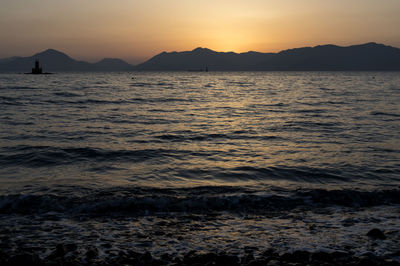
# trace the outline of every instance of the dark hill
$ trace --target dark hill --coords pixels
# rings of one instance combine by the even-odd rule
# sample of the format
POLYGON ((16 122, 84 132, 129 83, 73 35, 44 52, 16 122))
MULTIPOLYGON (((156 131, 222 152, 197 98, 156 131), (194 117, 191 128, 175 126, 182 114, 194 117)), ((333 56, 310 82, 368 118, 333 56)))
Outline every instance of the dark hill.
POLYGON ((206 48, 197 48, 192 51, 178 52, 169 52, 171 53, 164 52, 137 66, 136 69, 141 70, 190 70, 205 69, 205 67, 214 70, 253 70, 254 66, 263 62, 274 54, 269 54, 252 52, 242 53, 240 54, 232 52, 216 52, 206 48))
POLYGON ((133 66, 120 59, 112 58, 105 58, 94 64, 94 65, 98 70, 102 70, 106 71, 112 69, 121 71, 125 71, 132 70, 133 68, 133 66))
POLYGON ((51 49, 41 52, 30 57, 13 57, 0 59, 0 72, 29 72, 34 64, 35 60, 39 60, 45 72, 82 71, 116 71, 145 70, 152 71, 156 70, 169 71, 203 70, 207 67, 211 71, 228 71, 232 70, 251 71, 263 70, 272 71, 332 71, 339 70, 343 71, 350 70, 400 70, 400 49, 382 44, 366 43, 366 44, 343 47, 334 45, 325 45, 284 50, 278 53, 262 53, 250 51, 245 53, 223 52, 218 52, 205 48, 197 48, 191 51, 179 52, 164 52, 157 55, 145 62, 134 67, 120 59, 105 58, 96 63, 91 63, 75 60, 64 53, 51 49))
POLYGON ((333 45, 326 45, 285 50, 278 53, 266 53, 250 52, 244 53, 222 52, 217 52, 204 48, 197 48, 192 51, 180 52, 172 52, 168 53, 164 52, 137 66, 136 70, 186 70, 203 69, 207 66, 211 70, 297 70, 301 71, 308 70, 318 71, 335 70, 400 70, 400 49, 381 44, 371 43, 344 47, 333 45))
POLYGON ((49 49, 29 57, 16 57, 0 60, 0 72, 29 72, 34 64, 35 60, 39 60, 44 71, 49 72, 78 71, 121 71, 132 70, 133 66, 119 59, 104 59, 96 63, 90 63, 82 61, 78 61, 73 59, 64 53, 53 49, 49 49))

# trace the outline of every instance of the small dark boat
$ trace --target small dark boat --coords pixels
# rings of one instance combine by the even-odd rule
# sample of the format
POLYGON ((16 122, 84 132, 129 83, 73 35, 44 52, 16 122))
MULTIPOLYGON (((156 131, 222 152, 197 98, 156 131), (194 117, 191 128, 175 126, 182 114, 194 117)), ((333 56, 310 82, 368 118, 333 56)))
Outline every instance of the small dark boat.
POLYGON ((204 72, 204 70, 202 69, 197 69, 199 70, 193 69, 189 69, 188 72, 204 72))
POLYGON ((53 73, 43 72, 43 71, 39 64, 39 61, 37 60, 35 60, 35 66, 36 67, 32 68, 32 72, 28 73, 24 73, 27 74, 51 74, 53 73))
POLYGON ((206 65, 205 69, 189 69, 188 72, 208 72, 209 71, 207 66, 206 65))

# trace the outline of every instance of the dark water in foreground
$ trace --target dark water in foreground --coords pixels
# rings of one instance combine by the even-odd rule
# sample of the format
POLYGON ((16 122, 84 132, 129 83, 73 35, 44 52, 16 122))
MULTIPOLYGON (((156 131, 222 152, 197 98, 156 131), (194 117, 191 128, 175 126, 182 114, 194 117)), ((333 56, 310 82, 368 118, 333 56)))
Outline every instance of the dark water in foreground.
POLYGON ((190 250, 241 253, 246 246, 261 250, 271 247, 283 252, 293 250, 350 250, 358 255, 368 251, 378 255, 390 255, 400 251, 400 72, 394 72, 320 72, 237 72, 233 73, 133 73, 61 74, 42 76, 0 74, 0 244, 4 250, 36 249, 41 256, 49 254, 58 242, 76 242, 83 251, 93 246, 98 248, 100 257, 115 256, 119 250, 151 251, 155 256, 166 253, 178 255, 190 250), (382 229, 387 234, 387 240, 371 240, 365 233, 375 227, 382 229))

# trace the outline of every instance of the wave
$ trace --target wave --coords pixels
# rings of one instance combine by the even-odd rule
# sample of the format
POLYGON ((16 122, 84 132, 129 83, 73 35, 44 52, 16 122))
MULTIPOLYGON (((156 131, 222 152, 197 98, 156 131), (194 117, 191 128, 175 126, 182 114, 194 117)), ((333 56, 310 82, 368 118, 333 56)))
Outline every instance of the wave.
POLYGON ((282 130, 294 132, 340 132, 344 130, 343 125, 343 123, 337 122, 327 122, 307 121, 287 121, 283 124, 282 128, 277 129, 282 130))
MULTIPOLYGON (((19 126, 34 125, 34 123, 32 122, 24 122, 18 121, 7 119, 2 119, 2 123, 6 125, 15 126, 19 126)), ((16 139, 19 137, 15 136, 8 136, 6 137, 2 138, 4 139, 16 139)))
POLYGON ((297 109, 299 110, 294 110, 293 113, 314 113, 312 114, 317 113, 327 113, 327 110, 321 109, 297 109))
POLYGON ((0 196, 0 213, 5 214, 17 213, 26 214, 43 214, 51 212, 59 213, 70 216, 92 215, 97 216, 122 215, 146 215, 150 213, 203 213, 228 212, 246 214, 258 214, 273 215, 283 211, 290 211, 297 208, 317 209, 323 207, 348 207, 353 208, 400 204, 400 190, 363 191, 351 190, 324 190, 320 189, 308 190, 299 190, 283 193, 262 193, 248 189, 241 189, 234 187, 206 187, 173 189, 137 188, 129 188, 86 192, 84 196, 61 196, 50 193, 37 195, 33 194, 17 194, 0 196))
POLYGON ((253 82, 239 81, 228 81, 227 83, 228 85, 232 85, 240 87, 249 87, 254 86, 257 84, 253 82))
POLYGON ((318 182, 324 180, 347 181, 350 179, 350 176, 344 176, 339 170, 324 169, 305 167, 282 167, 284 166, 276 167, 256 167, 243 166, 231 169, 238 175, 247 175, 251 177, 258 177, 258 179, 264 179, 287 180, 294 180, 299 181, 301 180, 311 182, 318 182))
MULTIPOLYGON (((52 104, 61 105, 67 104, 68 105, 73 105, 78 104, 76 105, 95 104, 102 104, 100 105, 109 104, 122 104, 131 103, 131 101, 123 100, 110 100, 92 99, 86 99, 82 100, 78 100, 76 101, 68 100, 50 100, 44 101, 44 102, 52 104)), ((68 96, 68 98, 72 97, 73 96, 68 96)))
MULTIPOLYGON (((173 161, 190 160, 204 160, 223 161, 228 158, 243 156, 235 151, 213 150, 197 150, 154 148, 140 149, 104 149, 92 147, 71 147, 37 146, 22 145, 18 146, 3 147, 0 151, 0 164, 4 167, 18 167, 33 168, 66 166, 71 167, 88 163, 93 164, 91 168, 99 166, 107 167, 112 163, 126 163, 135 164, 153 160, 157 161, 157 166, 149 166, 149 169, 155 169, 162 172, 166 182, 177 177, 189 180, 207 180, 237 182, 242 181, 246 182, 289 181, 304 184, 333 184, 350 183, 355 180, 370 180, 374 182, 383 179, 395 181, 399 179, 395 167, 387 168, 350 165, 338 167, 333 165, 319 168, 300 165, 287 166, 283 165, 277 165, 265 167, 261 165, 246 164, 239 167, 194 166, 186 165, 181 165, 172 171, 165 163, 173 161)), ((191 140, 199 141, 222 138, 227 136, 216 134, 198 137, 194 136, 191 140)), ((161 135, 169 141, 186 141, 187 139, 179 136, 161 135)), ((272 137, 273 142, 276 139, 272 137)))
POLYGON ((281 103, 272 104, 260 103, 253 103, 248 105, 249 108, 258 108, 275 107, 287 107, 291 106, 289 104, 281 103))
POLYGON ((192 153, 191 151, 179 150, 155 149, 129 150, 110 150, 86 147, 82 148, 65 148, 45 146, 20 146, 6 149, 13 152, 7 155, 4 153, 0 155, 0 165, 22 165, 30 167, 40 167, 64 164, 79 163, 79 162, 92 161, 100 162, 105 161, 123 161, 138 162, 147 160, 152 158, 165 157, 174 157, 192 153))
POLYGON ((381 112, 371 112, 371 115, 376 116, 385 116, 396 117, 400 117, 400 114, 391 113, 381 112))
POLYGON ((329 101, 310 102, 301 102, 302 105, 311 106, 323 106, 336 105, 340 105, 340 106, 344 105, 348 105, 350 103, 343 101, 332 101, 327 100, 329 101))
POLYGON ((35 87, 23 86, 5 86, 7 87, 3 87, 2 89, 11 90, 9 91, 18 90, 33 90, 42 89, 40 88, 35 87))
POLYGON ((142 82, 135 82, 131 84, 130 85, 130 86, 135 87, 151 87, 157 84, 142 82))
MULTIPOLYGON (((71 100, 52 100, 54 99, 43 101, 46 103, 61 105, 79 105, 94 104, 92 105, 98 104, 103 105, 108 104, 115 105, 126 104, 149 103, 158 103, 181 102, 192 102, 192 99, 170 98, 141 98, 121 99, 113 100, 95 99, 80 99, 75 101, 71 100)), ((75 95, 67 93, 68 94, 62 95, 66 98, 82 97, 82 95, 75 95)))
POLYGON ((0 96, 0 104, 3 105, 23 105, 23 103, 18 100, 20 100, 19 98, 4 96, 0 96))
POLYGON ((68 97, 80 97, 85 95, 83 94, 76 93, 70 92, 57 92, 53 94, 57 96, 68 97))
POLYGON ((232 140, 247 140, 251 139, 260 140, 280 140, 284 139, 281 137, 270 135, 248 135, 240 133, 241 132, 237 133, 233 132, 232 134, 205 134, 189 135, 167 134, 159 135, 155 136, 155 138, 167 141, 173 142, 196 141, 208 141, 217 139, 232 140))

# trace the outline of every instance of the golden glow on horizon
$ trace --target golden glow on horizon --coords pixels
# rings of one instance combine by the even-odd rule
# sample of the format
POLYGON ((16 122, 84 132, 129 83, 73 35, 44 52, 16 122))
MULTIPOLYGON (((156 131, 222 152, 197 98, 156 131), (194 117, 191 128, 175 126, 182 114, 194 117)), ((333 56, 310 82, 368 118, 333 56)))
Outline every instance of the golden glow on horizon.
POLYGON ((65 1, 43 0, 2 0, 2 7, 0 11, 0 31, 2 38, 0 45, 0 57, 16 55, 28 55, 49 48, 61 50, 78 59, 94 60, 103 57, 119 57, 135 63, 146 59, 162 51, 174 51, 191 50, 200 46, 219 51, 245 52, 250 50, 265 52, 275 52, 284 49, 330 43, 345 45, 374 41, 396 46, 400 46, 400 34, 398 30, 400 23, 400 1, 396 0, 301 0, 283 0, 279 1, 265 0, 205 0, 201 1, 189 0, 87 0, 83 1, 73 0, 65 1))

